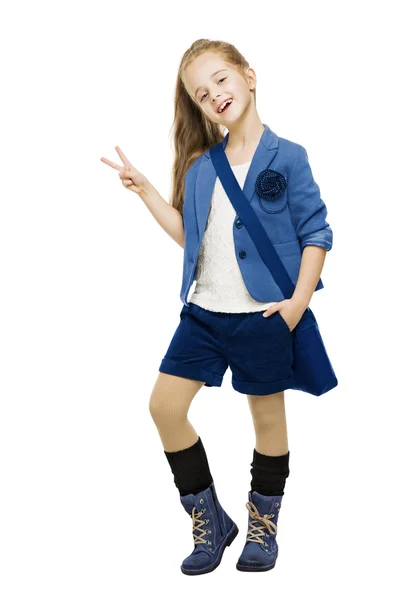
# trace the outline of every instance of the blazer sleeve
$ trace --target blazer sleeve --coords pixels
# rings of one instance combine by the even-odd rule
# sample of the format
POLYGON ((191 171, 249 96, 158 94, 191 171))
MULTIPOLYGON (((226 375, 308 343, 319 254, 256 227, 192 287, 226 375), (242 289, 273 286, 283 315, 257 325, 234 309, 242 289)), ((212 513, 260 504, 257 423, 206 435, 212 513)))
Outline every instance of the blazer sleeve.
POLYGON ((292 220, 294 226, 301 245, 301 252, 306 245, 314 245, 323 247, 328 251, 331 249, 333 240, 333 232, 326 220, 327 212, 326 206, 320 196, 320 189, 316 182, 314 181, 306 150, 300 144, 288 184, 288 202, 290 209, 292 220))
POLYGON ((193 233, 197 228, 196 217, 194 203, 194 195, 195 181, 197 173, 197 167, 199 163, 198 159, 192 163, 185 173, 184 180, 184 197, 182 218, 185 236, 189 232, 193 233))

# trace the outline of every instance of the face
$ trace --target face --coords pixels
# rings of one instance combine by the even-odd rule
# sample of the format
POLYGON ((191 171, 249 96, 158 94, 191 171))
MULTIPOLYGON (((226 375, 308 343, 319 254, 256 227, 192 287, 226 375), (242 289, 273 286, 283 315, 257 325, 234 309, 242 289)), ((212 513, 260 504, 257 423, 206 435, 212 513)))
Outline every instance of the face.
POLYGON ((245 77, 231 65, 224 61, 222 57, 215 53, 205 52, 192 61, 186 69, 184 75, 185 85, 193 100, 210 121, 221 124, 227 127, 239 119, 242 114, 246 111, 254 100, 253 91, 256 81, 255 73, 252 68, 248 68, 245 73, 245 77), (218 112, 222 107, 224 100, 233 99, 223 112, 218 112))

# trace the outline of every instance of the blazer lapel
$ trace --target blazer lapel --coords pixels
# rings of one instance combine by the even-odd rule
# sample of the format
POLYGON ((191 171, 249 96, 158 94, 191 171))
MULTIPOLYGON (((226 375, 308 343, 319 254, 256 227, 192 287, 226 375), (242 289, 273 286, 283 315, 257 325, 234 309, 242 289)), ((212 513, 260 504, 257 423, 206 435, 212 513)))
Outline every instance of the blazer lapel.
MULTIPOLYGON (((195 187, 195 207, 199 238, 204 234, 208 217, 212 196, 217 175, 210 156, 210 149, 205 154, 197 175, 195 187)), ((248 171, 243 188, 243 191, 250 203, 255 193, 255 185, 256 179, 260 171, 267 169, 275 157, 278 151, 278 136, 270 129, 268 125, 263 124, 265 128, 260 139, 248 171)), ((228 141, 229 133, 228 131, 222 142, 224 149, 228 141)))

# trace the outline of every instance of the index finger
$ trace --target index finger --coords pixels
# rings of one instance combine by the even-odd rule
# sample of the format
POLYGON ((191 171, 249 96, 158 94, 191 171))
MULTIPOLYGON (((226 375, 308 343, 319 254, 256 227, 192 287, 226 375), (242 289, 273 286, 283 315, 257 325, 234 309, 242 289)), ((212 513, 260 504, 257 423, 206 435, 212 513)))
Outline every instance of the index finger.
POLYGON ((100 160, 111 167, 119 171, 124 170, 122 169, 124 168, 110 160, 103 157, 102 156, 100 160))
POLYGON ((118 146, 115 147, 115 148, 122 161, 125 167, 126 166, 131 167, 132 165, 130 162, 118 146))

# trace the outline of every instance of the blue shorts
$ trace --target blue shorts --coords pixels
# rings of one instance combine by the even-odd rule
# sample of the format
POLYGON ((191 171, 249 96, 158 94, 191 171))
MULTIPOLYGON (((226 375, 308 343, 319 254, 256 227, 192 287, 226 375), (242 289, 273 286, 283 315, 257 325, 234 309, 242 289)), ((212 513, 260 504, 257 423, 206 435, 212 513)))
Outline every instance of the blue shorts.
POLYGON ((229 365, 232 373, 232 385, 235 390, 243 394, 264 395, 281 391, 291 387, 293 383, 292 365, 293 361, 292 334, 287 324, 278 311, 266 318, 262 316, 265 311, 245 313, 230 313, 210 311, 190 302, 188 306, 184 305, 180 313, 180 322, 174 334, 167 351, 160 364, 159 371, 186 378, 203 381, 207 387, 221 386, 224 375, 229 365))

